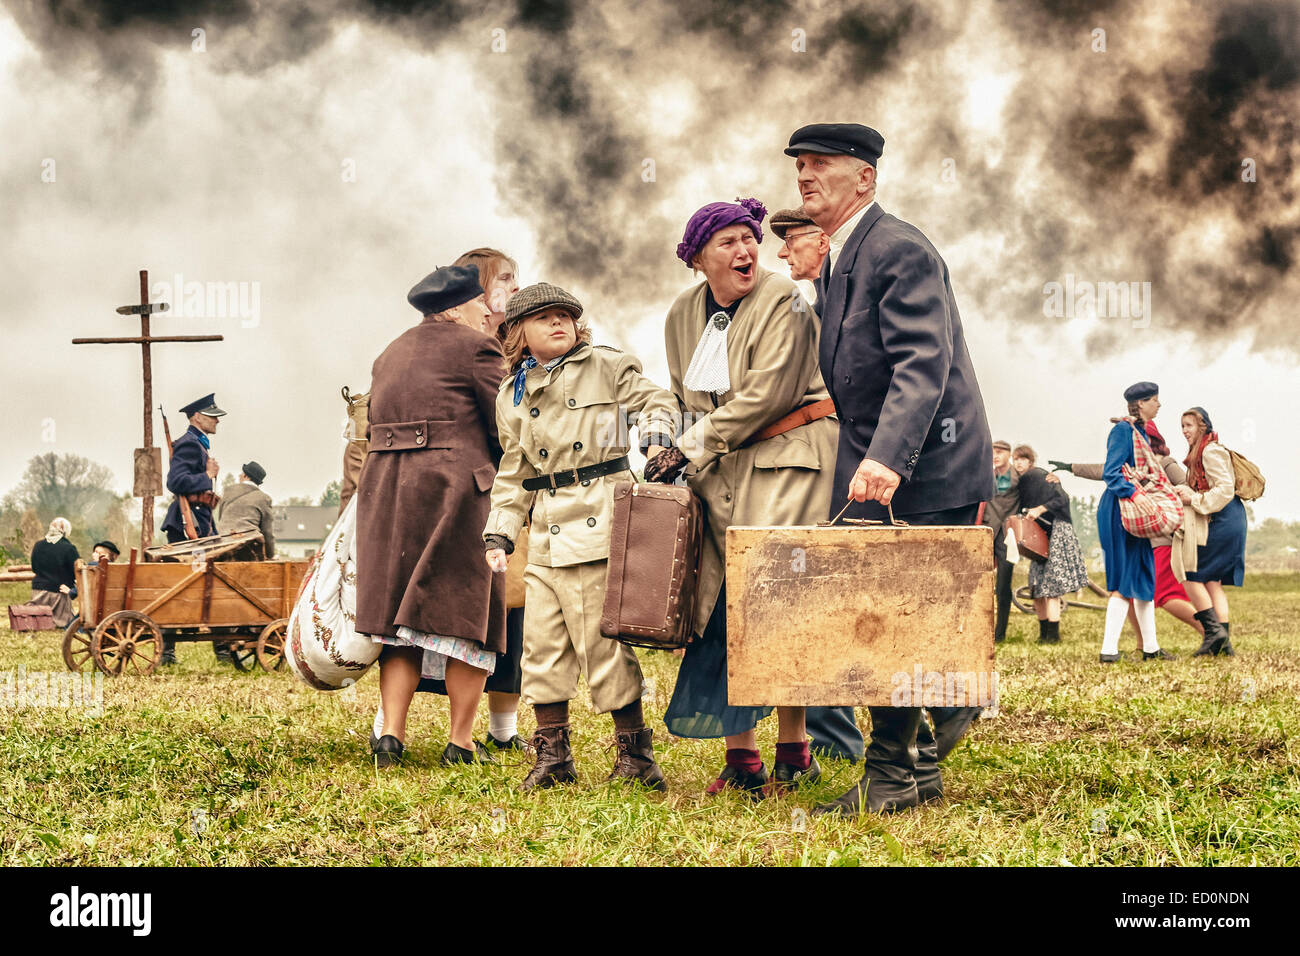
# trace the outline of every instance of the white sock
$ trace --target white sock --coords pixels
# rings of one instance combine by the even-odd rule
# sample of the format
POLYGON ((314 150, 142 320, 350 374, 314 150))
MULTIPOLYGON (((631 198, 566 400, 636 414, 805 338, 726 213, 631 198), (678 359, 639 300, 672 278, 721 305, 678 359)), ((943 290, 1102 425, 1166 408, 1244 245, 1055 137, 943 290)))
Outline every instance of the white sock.
POLYGON ((377 739, 383 735, 384 713, 381 704, 377 710, 372 726, 372 732, 377 739))
POLYGON ((1144 652, 1151 653, 1158 650, 1159 646, 1156 634, 1155 611, 1154 601, 1145 601, 1135 599, 1133 603, 1136 614, 1144 652))
POLYGON ((499 713, 489 712, 489 734, 498 741, 506 742, 513 738, 517 733, 517 711, 499 713))
POLYGON ((1110 655, 1117 654, 1120 636, 1128 614, 1129 601, 1119 595, 1112 595, 1107 603, 1103 645, 1101 650, 1102 654, 1110 655))

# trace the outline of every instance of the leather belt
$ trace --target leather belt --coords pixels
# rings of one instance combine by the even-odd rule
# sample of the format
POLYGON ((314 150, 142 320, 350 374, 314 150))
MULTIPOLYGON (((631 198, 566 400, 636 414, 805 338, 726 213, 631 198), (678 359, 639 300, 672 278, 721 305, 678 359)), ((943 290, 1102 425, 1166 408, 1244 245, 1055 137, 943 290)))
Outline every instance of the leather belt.
POLYGON ((751 436, 739 447, 746 447, 777 436, 798 427, 829 416, 835 413, 834 399, 827 398, 798 408, 760 430, 751 436))
POLYGON ((619 458, 597 464, 564 471, 551 473, 523 480, 522 486, 525 490, 534 491, 549 489, 553 490, 577 484, 583 481, 605 476, 630 469, 629 458, 625 455, 619 458))

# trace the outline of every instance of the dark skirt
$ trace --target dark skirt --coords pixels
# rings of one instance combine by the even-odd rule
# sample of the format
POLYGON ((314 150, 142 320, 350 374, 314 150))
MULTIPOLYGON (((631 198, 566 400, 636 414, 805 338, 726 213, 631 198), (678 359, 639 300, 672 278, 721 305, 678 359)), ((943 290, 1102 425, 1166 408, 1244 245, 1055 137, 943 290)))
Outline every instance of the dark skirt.
POLYGON ((1245 509, 1240 498, 1235 497, 1224 508, 1209 517, 1209 525, 1206 544, 1199 546, 1197 552, 1197 571, 1187 573, 1187 580, 1197 582, 1218 582, 1224 585, 1241 587, 1244 580, 1244 556, 1246 543, 1247 523, 1245 509))
POLYGON ((753 729, 760 720, 772 712, 772 707, 738 707, 727 704, 726 592, 725 583, 703 635, 698 639, 687 645, 678 673, 672 698, 664 716, 664 722, 670 733, 683 738, 709 739, 741 734, 753 729))
POLYGON ((1049 555, 1046 561, 1031 561, 1028 576, 1031 597, 1036 599, 1060 597, 1065 594, 1077 592, 1088 584, 1088 575, 1077 537, 1070 522, 1059 518, 1052 523, 1049 541, 1049 555))
MULTIPOLYGON (((507 649, 505 653, 498 656, 494 672, 486 679, 485 692, 520 694, 521 682, 521 662, 523 642, 523 608, 514 608, 507 611, 506 622, 507 649)), ((422 677, 416 691, 446 695, 445 681, 422 677)))

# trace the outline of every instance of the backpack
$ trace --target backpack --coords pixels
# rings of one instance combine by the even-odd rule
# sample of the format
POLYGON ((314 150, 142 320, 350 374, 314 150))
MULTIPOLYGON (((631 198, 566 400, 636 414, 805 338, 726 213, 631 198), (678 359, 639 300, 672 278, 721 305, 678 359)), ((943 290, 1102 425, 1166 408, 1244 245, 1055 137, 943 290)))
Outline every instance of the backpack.
POLYGON ((1265 488, 1265 480, 1257 466, 1243 455, 1230 449, 1226 449, 1229 454, 1234 473, 1234 494, 1244 501, 1252 501, 1261 497, 1265 488))

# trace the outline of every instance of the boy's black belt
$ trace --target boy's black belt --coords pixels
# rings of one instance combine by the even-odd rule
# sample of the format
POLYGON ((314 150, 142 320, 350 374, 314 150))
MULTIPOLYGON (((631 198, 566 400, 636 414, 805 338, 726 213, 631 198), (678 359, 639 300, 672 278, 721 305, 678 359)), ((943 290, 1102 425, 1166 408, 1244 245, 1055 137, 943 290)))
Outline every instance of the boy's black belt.
POLYGON ((564 471, 551 473, 523 480, 522 486, 525 490, 532 491, 561 488, 630 469, 629 458, 624 456, 597 464, 564 471))

